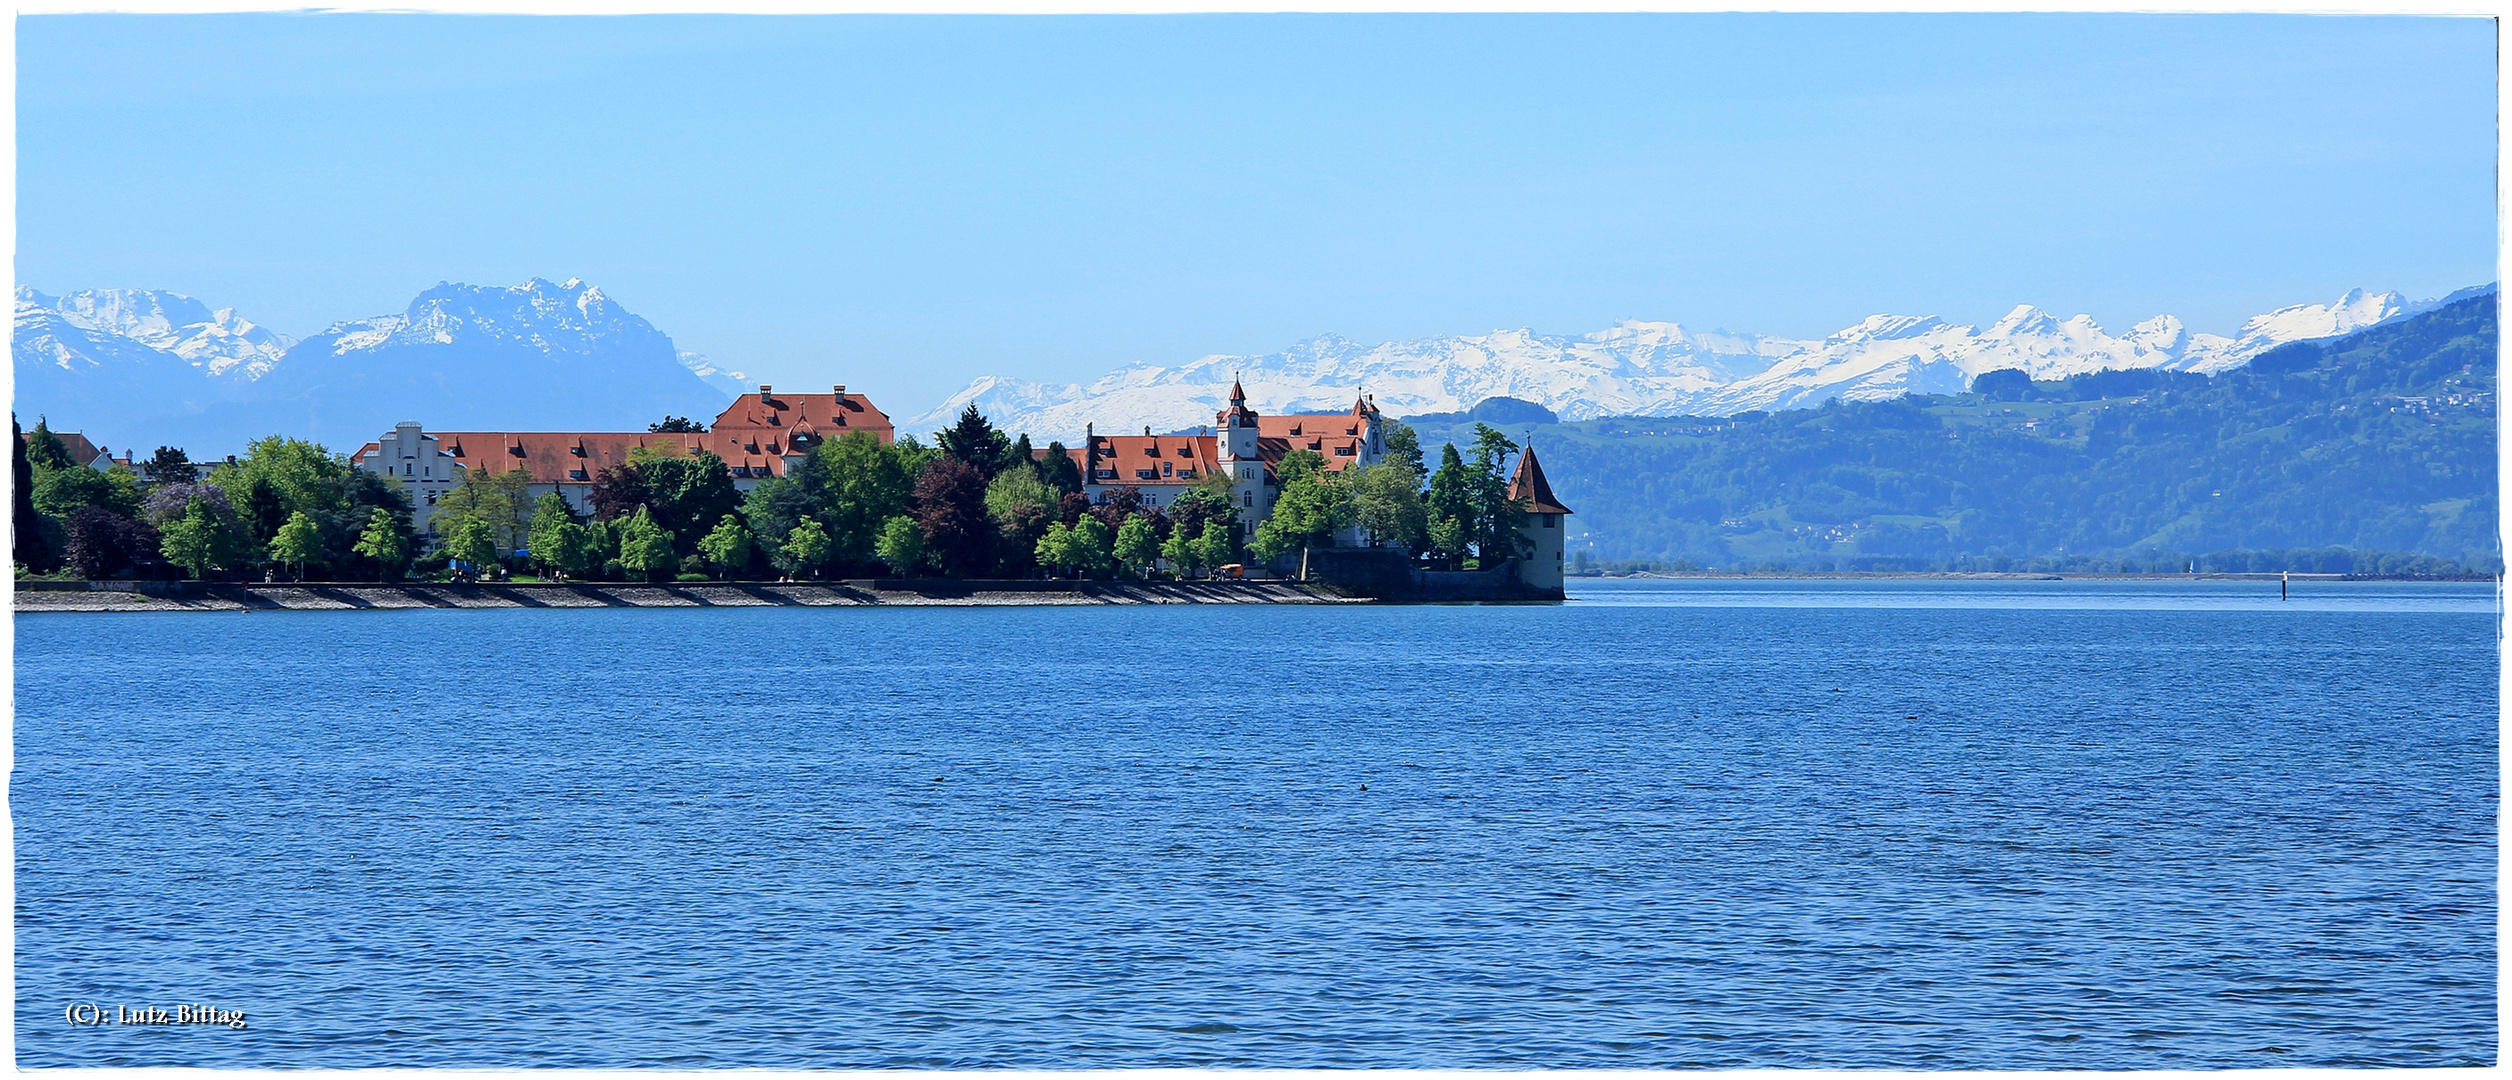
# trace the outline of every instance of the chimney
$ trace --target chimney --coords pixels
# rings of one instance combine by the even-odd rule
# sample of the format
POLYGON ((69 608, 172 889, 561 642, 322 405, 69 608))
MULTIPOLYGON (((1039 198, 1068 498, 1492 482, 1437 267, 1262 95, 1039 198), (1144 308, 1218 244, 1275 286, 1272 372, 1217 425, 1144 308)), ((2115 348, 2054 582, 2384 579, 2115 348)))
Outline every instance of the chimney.
POLYGON ((772 385, 762 383, 759 387, 759 393, 762 398, 766 398, 772 394, 772 385))
POLYGON ((838 406, 843 407, 847 405, 847 396, 845 384, 835 384, 833 391, 836 402, 838 406))

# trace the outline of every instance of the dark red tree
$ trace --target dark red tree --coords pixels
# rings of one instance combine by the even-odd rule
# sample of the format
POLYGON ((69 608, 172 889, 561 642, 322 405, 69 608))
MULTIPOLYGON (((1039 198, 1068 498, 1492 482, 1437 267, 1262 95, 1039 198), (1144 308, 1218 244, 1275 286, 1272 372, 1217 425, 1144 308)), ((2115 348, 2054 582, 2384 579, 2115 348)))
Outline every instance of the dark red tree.
POLYGON ((994 568, 997 545, 997 530, 983 503, 988 481, 985 473, 975 466, 956 458, 942 457, 927 464, 916 482, 914 519, 923 535, 926 551, 939 562, 946 576, 965 577, 987 573, 994 568))
POLYGON ((638 507, 649 505, 653 500, 653 494, 638 471, 626 465, 616 465, 602 470, 595 475, 590 496, 596 519, 606 521, 633 515, 638 507))

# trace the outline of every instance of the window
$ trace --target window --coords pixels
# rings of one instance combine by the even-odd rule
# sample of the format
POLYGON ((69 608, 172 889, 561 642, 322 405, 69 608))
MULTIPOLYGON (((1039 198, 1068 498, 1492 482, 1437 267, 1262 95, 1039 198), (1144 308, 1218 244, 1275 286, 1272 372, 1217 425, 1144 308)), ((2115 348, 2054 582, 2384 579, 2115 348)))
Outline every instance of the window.
POLYGON ((1558 524, 1559 515, 1550 513, 1541 515, 1542 520, 1541 527, 1548 529, 1556 528, 1558 524))
POLYGON ((426 499, 427 504, 431 506, 436 505, 438 500, 438 493, 434 491, 428 491, 426 499))
POLYGON ((1355 455, 1355 447, 1349 444, 1345 444, 1337 446, 1334 452, 1336 456, 1349 457, 1355 455))
POLYGON ((1164 462, 1161 468, 1162 475, 1167 476, 1174 474, 1174 469, 1172 463, 1164 462))
POLYGON ((404 475, 408 476, 412 475, 412 465, 405 463, 405 471, 404 475))

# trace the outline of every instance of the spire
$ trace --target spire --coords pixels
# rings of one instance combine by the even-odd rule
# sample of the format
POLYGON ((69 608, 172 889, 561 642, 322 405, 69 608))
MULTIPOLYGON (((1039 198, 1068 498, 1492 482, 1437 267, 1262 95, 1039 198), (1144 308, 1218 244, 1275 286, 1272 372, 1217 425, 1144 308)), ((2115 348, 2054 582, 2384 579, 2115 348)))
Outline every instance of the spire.
POLYGON ((1234 371, 1234 379, 1229 400, 1234 407, 1243 406, 1246 398, 1238 373, 1234 371))
POLYGON ((1550 513, 1569 514, 1574 512, 1561 504, 1554 495, 1536 457, 1531 439, 1522 454, 1507 493, 1508 500, 1526 513, 1550 513))

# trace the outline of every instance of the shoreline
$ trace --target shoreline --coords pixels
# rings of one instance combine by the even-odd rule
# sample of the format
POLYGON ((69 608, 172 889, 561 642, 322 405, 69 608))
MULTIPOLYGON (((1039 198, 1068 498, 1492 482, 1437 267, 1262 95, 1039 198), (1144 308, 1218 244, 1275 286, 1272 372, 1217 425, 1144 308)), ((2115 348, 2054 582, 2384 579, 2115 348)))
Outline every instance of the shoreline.
MULTIPOLYGON (((1570 574, 1567 582, 1631 580, 1886 580, 2033 581, 2281 581, 2289 576, 2280 572, 2135 573, 2084 571, 1756 571, 1638 571, 1625 574, 1570 574)), ((2289 578, 2294 581, 2349 582, 2494 583, 2501 579, 2492 576, 2432 577, 2293 572, 2289 578)))
POLYGON ((582 608, 1165 605, 1172 604, 1340 604, 1373 602, 1294 582, 957 581, 920 579, 812 582, 538 583, 382 583, 18 582, 13 594, 12 613, 85 612, 582 608))

